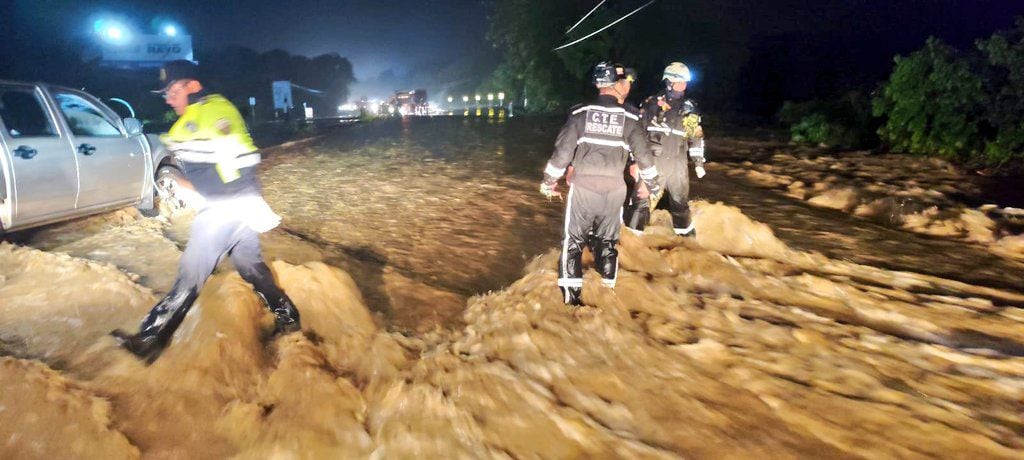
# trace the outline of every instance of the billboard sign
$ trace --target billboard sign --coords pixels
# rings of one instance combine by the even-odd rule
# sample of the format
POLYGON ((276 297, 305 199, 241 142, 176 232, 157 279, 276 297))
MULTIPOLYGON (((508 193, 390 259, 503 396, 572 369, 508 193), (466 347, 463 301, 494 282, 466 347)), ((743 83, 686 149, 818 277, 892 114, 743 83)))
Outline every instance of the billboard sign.
POLYGON ((272 84, 274 108, 286 111, 294 107, 293 104, 291 81, 274 81, 272 84))
POLYGON ((102 60, 106 62, 145 63, 159 63, 182 59, 193 61, 192 41, 190 36, 169 37, 161 35, 136 35, 127 43, 116 44, 112 43, 105 43, 101 45, 102 60))

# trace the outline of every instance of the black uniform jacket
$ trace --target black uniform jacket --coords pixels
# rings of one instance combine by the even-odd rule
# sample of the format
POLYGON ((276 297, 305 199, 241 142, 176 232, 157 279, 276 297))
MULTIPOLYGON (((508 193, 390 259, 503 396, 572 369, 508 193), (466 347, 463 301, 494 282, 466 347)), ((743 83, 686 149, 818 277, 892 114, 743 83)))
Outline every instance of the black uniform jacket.
POLYGON ((640 167, 640 175, 646 182, 655 179, 657 173, 645 131, 641 125, 638 111, 634 107, 619 105, 613 96, 602 95, 593 103, 574 107, 567 122, 557 137, 554 152, 545 170, 545 176, 556 179, 562 176, 571 163, 575 170, 573 182, 583 185, 590 181, 607 182, 609 178, 620 181, 631 152, 640 167))

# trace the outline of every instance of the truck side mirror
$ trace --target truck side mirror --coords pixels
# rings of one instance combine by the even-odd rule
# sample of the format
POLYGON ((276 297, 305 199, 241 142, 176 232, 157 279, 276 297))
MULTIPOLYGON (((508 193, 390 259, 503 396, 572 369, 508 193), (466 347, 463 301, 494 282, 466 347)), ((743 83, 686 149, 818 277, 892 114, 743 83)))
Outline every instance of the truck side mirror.
POLYGON ((143 130, 143 125, 141 121, 135 118, 124 118, 123 122, 127 133, 129 137, 133 137, 142 134, 143 130))

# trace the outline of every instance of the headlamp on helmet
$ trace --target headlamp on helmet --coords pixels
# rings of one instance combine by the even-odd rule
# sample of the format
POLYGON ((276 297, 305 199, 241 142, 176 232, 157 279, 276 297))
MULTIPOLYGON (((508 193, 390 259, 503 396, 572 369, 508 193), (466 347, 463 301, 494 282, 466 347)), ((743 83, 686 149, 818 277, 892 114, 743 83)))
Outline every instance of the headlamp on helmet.
POLYGON ((666 80, 671 83, 684 82, 690 82, 692 79, 692 75, 688 67, 681 62, 672 62, 664 69, 663 80, 666 80))
POLYGON ((599 87, 610 86, 620 80, 625 80, 632 82, 636 80, 636 73, 632 68, 628 68, 620 64, 615 63, 601 62, 594 67, 591 76, 591 83, 599 87))

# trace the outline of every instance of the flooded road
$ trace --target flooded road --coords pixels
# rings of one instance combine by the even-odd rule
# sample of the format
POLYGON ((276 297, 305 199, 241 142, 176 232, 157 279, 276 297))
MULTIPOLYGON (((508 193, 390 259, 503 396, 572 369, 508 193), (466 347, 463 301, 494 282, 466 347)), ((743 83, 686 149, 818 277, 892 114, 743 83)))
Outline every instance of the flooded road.
MULTIPOLYGON (((132 327, 173 280, 174 266, 187 239, 189 216, 148 220, 127 209, 15 235, 0 245, 0 455, 12 458, 400 458, 637 457, 1021 458, 1024 452, 1024 265, 1010 252, 993 251, 1013 222, 957 218, 946 235, 909 228, 906 221, 858 213, 884 193, 895 196, 910 188, 907 201, 953 213, 956 198, 947 184, 971 182, 953 172, 922 174, 922 164, 881 157, 832 158, 768 140, 738 136, 709 140, 709 175, 693 186, 696 240, 674 237, 661 211, 644 235, 623 234, 618 287, 610 291, 587 271, 581 310, 568 310, 554 285, 563 203, 545 201, 535 190, 561 120, 408 119, 346 127, 306 143, 268 150, 260 170, 267 199, 284 218, 282 227, 263 236, 264 251, 280 283, 302 311, 306 333, 267 340, 272 318, 228 263, 219 268, 163 357, 147 367, 120 351, 105 334, 115 327, 132 327), (834 206, 847 186, 860 197, 834 206)), ((969 205, 956 216, 978 217, 969 205)))
MULTIPOLYGON (((281 155, 272 155, 265 165, 264 182, 268 201, 285 216, 285 228, 294 234, 394 268, 410 278, 465 296, 502 288, 520 277, 522 266, 533 257, 559 245, 563 203, 540 200, 536 191, 539 172, 549 156, 560 122, 516 119, 501 122, 484 119, 407 119, 400 123, 359 126, 281 155)), ((693 182, 691 198, 719 201, 738 207, 747 215, 772 227, 780 239, 794 248, 820 252, 833 258, 895 270, 918 272, 992 287, 1021 288, 1017 281, 1024 278, 1024 264, 992 254, 979 247, 952 240, 919 235, 836 210, 817 207, 784 194, 758 188, 715 163, 710 178, 693 182)), ((711 159, 738 161, 753 150, 778 150, 783 144, 731 138, 709 145, 711 159)))

